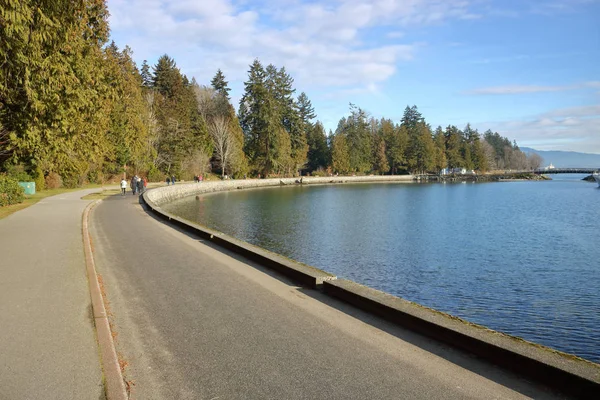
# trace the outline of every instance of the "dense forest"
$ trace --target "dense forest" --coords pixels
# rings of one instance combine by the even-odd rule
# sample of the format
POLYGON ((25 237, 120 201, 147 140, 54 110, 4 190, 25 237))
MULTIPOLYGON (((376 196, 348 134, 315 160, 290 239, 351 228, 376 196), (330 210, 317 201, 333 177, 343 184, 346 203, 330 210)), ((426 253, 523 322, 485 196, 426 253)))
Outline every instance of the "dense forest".
POLYGON ((240 177, 294 176, 300 174, 392 174, 438 172, 442 169, 459 167, 483 172, 498 169, 522 169, 539 167, 540 157, 527 157, 516 144, 490 130, 481 134, 469 124, 461 130, 455 126, 431 128, 416 106, 406 107, 401 121, 373 118, 364 110, 351 103, 348 115, 341 118, 335 131, 325 132, 306 93, 296 94, 293 77, 283 67, 265 66, 257 59, 249 66, 248 75, 237 111, 232 104, 227 80, 221 70, 216 71, 213 79, 205 85, 183 74, 172 57, 163 54, 152 67, 145 60, 139 68, 133 60, 131 48, 119 49, 109 38, 108 12, 105 0, 1 0, 0 13, 0 173, 22 180, 34 180, 38 188, 63 186, 73 187, 88 182, 102 182, 122 176, 123 172, 143 175, 156 182, 171 174, 188 181, 196 174, 212 173, 240 177))

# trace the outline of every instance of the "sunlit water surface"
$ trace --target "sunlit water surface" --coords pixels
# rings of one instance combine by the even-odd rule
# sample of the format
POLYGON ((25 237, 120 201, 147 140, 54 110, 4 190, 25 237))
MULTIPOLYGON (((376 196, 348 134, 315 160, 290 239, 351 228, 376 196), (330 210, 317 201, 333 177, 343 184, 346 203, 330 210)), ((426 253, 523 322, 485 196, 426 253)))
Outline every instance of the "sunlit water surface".
POLYGON ((595 361, 600 363, 600 191, 595 183, 581 181, 582 176, 557 176, 552 181, 450 184, 354 184, 350 185, 287 187, 219 193, 205 196, 198 200, 192 197, 165 206, 168 211, 246 241, 346 278, 486 326, 595 361))

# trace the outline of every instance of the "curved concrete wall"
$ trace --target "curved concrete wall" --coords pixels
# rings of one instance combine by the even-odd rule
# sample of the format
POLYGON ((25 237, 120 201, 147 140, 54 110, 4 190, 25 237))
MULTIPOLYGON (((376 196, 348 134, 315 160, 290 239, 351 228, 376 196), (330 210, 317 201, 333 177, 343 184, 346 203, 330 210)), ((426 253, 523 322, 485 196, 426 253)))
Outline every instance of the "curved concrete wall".
MULTIPOLYGON (((189 196, 198 194, 240 189, 279 186, 284 185, 295 185, 298 179, 294 178, 285 178, 281 179, 260 179, 240 180, 206 181, 199 183, 179 183, 174 185, 161 187, 148 191, 147 198, 159 206, 172 201, 189 196)), ((385 176, 321 177, 302 177, 303 184, 328 184, 378 182, 412 182, 414 178, 413 175, 398 175, 394 176, 385 176)))
MULTIPOLYGON (((143 198, 147 206, 160 217, 184 229, 260 264, 277 271, 308 287, 321 288, 323 292, 413 331, 467 351, 477 356, 578 398, 597 399, 600 392, 600 365, 471 323, 452 316, 344 279, 339 279, 335 276, 319 269, 300 263, 175 216, 161 209, 159 205, 191 195, 221 191, 268 186, 295 185, 295 179, 266 179, 262 180, 234 180, 185 184, 155 188, 144 193, 143 198)), ((303 184, 327 184, 331 183, 412 181, 412 176, 393 177, 358 177, 304 178, 303 184)))

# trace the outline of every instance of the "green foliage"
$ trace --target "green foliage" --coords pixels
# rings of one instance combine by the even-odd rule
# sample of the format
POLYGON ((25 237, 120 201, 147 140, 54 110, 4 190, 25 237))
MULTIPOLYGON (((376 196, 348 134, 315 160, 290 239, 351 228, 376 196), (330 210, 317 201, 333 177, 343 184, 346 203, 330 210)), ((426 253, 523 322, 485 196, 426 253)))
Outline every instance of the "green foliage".
POLYGON ((327 144, 327 139, 323 125, 319 121, 309 128, 307 136, 308 151, 307 156, 308 160, 307 165, 309 171, 315 171, 319 169, 323 169, 330 165, 330 159, 331 157, 329 148, 327 144))
POLYGON ((211 85, 216 93, 220 95, 229 101, 229 93, 230 89, 223 73, 219 68, 216 74, 211 81, 211 85))
POLYGON ((36 166, 36 168, 33 175, 34 175, 34 181, 36 185, 36 191, 43 191, 45 188, 45 177, 43 172, 40 166, 36 166))
POLYGON ((20 203, 24 200, 24 188, 19 185, 17 180, 13 178, 8 177, 4 174, 0 174, 0 207, 20 203))
POLYGON ((11 178, 19 182, 28 182, 33 181, 31 175, 27 172, 22 164, 18 164, 14 165, 13 164, 6 166, 6 175, 11 178))
POLYGON ((350 103, 351 115, 346 118, 342 118, 338 124, 336 135, 340 135, 344 136, 348 151, 349 171, 354 172, 365 173, 372 170, 373 138, 367 122, 367 113, 360 108, 350 103))
POLYGON ((145 60, 138 71, 128 46, 120 50, 114 42, 107 45, 109 28, 106 0, 59 0, 53 1, 11 0, 3 2, 0 12, 0 164, 10 175, 23 180, 35 180, 37 188, 81 185, 86 181, 102 181, 104 176, 120 174, 125 170, 140 174, 146 171, 150 177, 161 181, 165 174, 175 174, 183 177, 220 168, 225 173, 240 177, 250 173, 260 174, 293 175, 304 169, 314 171, 333 169, 337 173, 396 173, 408 170, 419 172, 438 170, 443 166, 475 168, 483 171, 489 168, 515 168, 530 164, 516 144, 488 130, 483 138, 468 125, 463 133, 455 127, 439 128, 434 136, 416 106, 406 107, 400 125, 384 119, 376 121, 360 108, 351 104, 350 115, 341 119, 335 133, 327 136, 307 95, 303 92, 295 98, 294 80, 284 67, 264 66, 256 59, 249 69, 237 115, 230 103, 228 82, 220 69, 207 87, 201 86, 181 73, 174 59, 164 54, 151 69, 145 60), (226 120, 226 147, 219 146, 207 128, 220 118, 226 120))
POLYGON ((350 162, 350 157, 349 150, 346 138, 343 134, 335 134, 332 140, 332 164, 333 172, 338 173, 345 174, 349 172, 351 167, 350 162))
POLYGON ((147 174, 147 177, 148 181, 153 182, 160 182, 164 180, 165 175, 161 172, 154 166, 152 166, 149 170, 147 174))
POLYGON ((374 170, 382 174, 388 172, 390 168, 388 162, 386 154, 386 149, 385 142, 383 138, 379 138, 378 143, 376 148, 374 164, 374 170))

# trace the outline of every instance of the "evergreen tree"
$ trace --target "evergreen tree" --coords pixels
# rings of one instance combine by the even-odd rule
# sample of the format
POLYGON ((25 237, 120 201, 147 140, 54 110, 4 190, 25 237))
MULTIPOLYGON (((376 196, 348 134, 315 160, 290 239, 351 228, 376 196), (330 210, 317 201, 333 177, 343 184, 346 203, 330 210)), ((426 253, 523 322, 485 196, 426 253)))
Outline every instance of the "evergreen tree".
POLYGON ((446 155, 449 168, 456 168, 463 167, 464 161, 462 157, 461 151, 462 141, 462 134, 459 129, 455 126, 449 126, 445 129, 446 149, 446 155))
POLYGON ((0 150, 4 157, 10 156, 13 163, 20 163, 40 177, 51 172, 59 173, 67 185, 74 186, 87 179, 88 172, 97 169, 109 146, 103 133, 108 125, 109 90, 103 77, 102 47, 108 40, 108 12, 105 2, 100 0, 58 0, 54 2, 39 2, 31 0, 24 0, 5 3, 2 7, 0 38, 0 57, 3 61, 0 71, 0 122, 8 134, 8 139, 0 150))
POLYGON ((151 88, 153 85, 153 79, 152 75, 150 71, 150 67, 147 62, 147 60, 143 60, 143 61, 140 73, 141 75, 142 86, 146 87, 147 88, 151 88))
POLYGON ((190 168, 198 168, 199 159, 203 159, 213 151, 206 124, 199 111, 195 93, 197 88, 191 85, 180 72, 174 60, 167 55, 162 55, 154 68, 154 87, 157 93, 156 104, 156 117, 162 133, 159 141, 156 146, 161 169, 169 174, 192 176, 193 172, 186 169, 190 168))
POLYGON ((230 89, 228 86, 228 81, 226 81, 223 73, 219 68, 217 72, 211 81, 211 85, 215 92, 222 96, 229 101, 230 99, 229 95, 230 89))
POLYGON ((332 139, 332 164, 333 172, 343 174, 349 173, 351 167, 350 160, 349 147, 347 143, 346 138, 343 134, 335 134, 332 139))
POLYGON ((409 168, 414 171, 421 172, 426 172, 432 169, 435 165, 435 151, 430 127, 425 122, 423 117, 418 111, 416 106, 410 107, 406 106, 401 124, 408 132, 408 145, 406 153, 407 163, 409 168))
POLYGON ((441 126, 438 126, 435 131, 434 135, 435 153, 435 167, 439 172, 443 169, 447 168, 446 148, 444 132, 441 126))
POLYGON ((390 168, 388 163, 388 159, 387 159, 385 142, 382 137, 378 137, 378 142, 376 146, 375 158, 374 163, 374 170, 380 174, 384 174, 388 172, 390 168))
POLYGON ((373 139, 367 121, 367 115, 365 111, 355 105, 350 104, 351 115, 347 118, 341 119, 336 130, 336 135, 342 135, 346 138, 346 142, 348 150, 349 160, 349 170, 353 172, 359 172, 366 173, 372 170, 373 139))
POLYGON ((255 59, 248 72, 248 80, 244 83, 245 91, 240 101, 240 106, 238 115, 244 134, 245 152, 255 171, 260 172, 265 176, 270 173, 274 162, 274 155, 273 146, 278 128, 277 114, 275 116, 274 102, 266 86, 266 75, 265 70, 259 60, 255 59))
POLYGON ((170 97, 173 95, 173 90, 181 89, 183 85, 183 78, 174 60, 165 54, 159 58, 157 63, 154 67, 154 72, 152 82, 153 87, 163 96, 170 97))
POLYGON ((329 163, 330 158, 329 149, 327 143, 327 139, 323 125, 319 121, 310 128, 307 139, 308 147, 309 145, 307 166, 310 172, 320 169, 325 169, 329 163))
POLYGON ((410 140, 409 145, 410 156, 408 160, 409 168, 416 172, 424 173, 432 170, 435 166, 435 156, 434 145, 430 127, 423 122, 418 122, 415 128, 417 134, 410 140))

